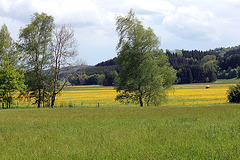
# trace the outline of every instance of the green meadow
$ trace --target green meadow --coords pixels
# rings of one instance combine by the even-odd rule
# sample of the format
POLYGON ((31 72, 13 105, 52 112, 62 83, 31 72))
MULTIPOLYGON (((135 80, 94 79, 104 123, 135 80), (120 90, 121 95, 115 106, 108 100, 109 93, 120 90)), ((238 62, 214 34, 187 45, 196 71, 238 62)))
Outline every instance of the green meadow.
POLYGON ((0 155, 1 159, 240 159, 240 105, 226 104, 222 105, 175 106, 149 107, 118 107, 84 108, 32 109, 22 109, 0 110, 0 142, 1 150, 0 155))

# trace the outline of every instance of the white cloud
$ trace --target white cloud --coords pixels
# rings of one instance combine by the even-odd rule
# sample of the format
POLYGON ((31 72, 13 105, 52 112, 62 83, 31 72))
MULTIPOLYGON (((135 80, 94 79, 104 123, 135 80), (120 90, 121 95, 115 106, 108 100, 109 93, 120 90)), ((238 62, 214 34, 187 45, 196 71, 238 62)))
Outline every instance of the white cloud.
POLYGON ((29 17, 30 11, 30 9, 29 2, 25 0, 0 0, 0 16, 4 16, 14 18, 12 19, 17 19, 23 21, 25 20, 27 14, 29 17))
POLYGON ((128 5, 126 6, 131 6, 131 7, 146 11, 150 13, 152 13, 167 14, 172 11, 175 10, 175 6, 168 2, 169 1, 163 0, 157 0, 159 1, 153 0, 128 0, 126 4, 128 5))
POLYGON ((46 0, 33 0, 35 1, 31 1, 31 7, 34 12, 45 12, 51 15, 55 18, 55 22, 58 23, 69 23, 83 25, 97 24, 100 20, 98 15, 99 15, 97 6, 96 6, 92 0, 67 0, 69 1, 63 0, 54 0, 50 1, 46 0))
POLYGON ((84 25, 96 24, 101 23, 101 20, 98 8, 92 0, 0 0, 0 11, 2 8, 2 12, 5 12, 5 15, 10 15, 18 19, 22 20, 27 18, 26 16, 27 14, 29 20, 31 15, 36 12, 44 12, 48 14, 53 16, 55 18, 55 22, 60 24, 64 23, 84 25))
POLYGON ((17 39, 20 27, 23 27, 30 22, 31 15, 36 12, 45 12, 49 15, 53 16, 57 25, 62 24, 71 24, 75 29, 76 33, 76 37, 79 42, 79 52, 81 57, 91 64, 95 64, 101 61, 101 57, 105 60, 113 58, 115 51, 115 47, 118 39, 115 30, 115 19, 116 15, 126 15, 131 8, 135 9, 136 15, 139 19, 143 19, 144 26, 153 28, 154 32, 161 37, 164 48, 173 49, 179 48, 194 49, 194 48, 203 49, 225 46, 232 46, 240 44, 239 38, 240 34, 239 30, 240 24, 239 20, 240 10, 240 0, 201 0, 199 1, 193 0, 120 0, 35 0, 0 0, 0 26, 5 22, 14 39, 17 39))
POLYGON ((228 0, 228 2, 236 3, 240 3, 240 0, 228 0))
MULTIPOLYGON (((0 5, 4 12, 8 12, 12 11, 12 9, 16 8, 18 6, 23 3, 24 3, 24 0, 0 0, 0 5)), ((23 7, 22 10, 24 10, 23 7)))
POLYGON ((210 11, 202 11, 197 8, 198 7, 192 6, 182 6, 177 8, 175 12, 166 16, 163 20, 163 24, 166 30, 184 39, 195 40, 211 40, 216 41, 219 39, 215 32, 214 26, 213 23, 215 18, 214 14, 210 11))
POLYGON ((1 8, 6 12, 9 12, 11 8, 11 4, 12 5, 10 0, 8 3, 8 0, 1 0, 0 3, 1 8))

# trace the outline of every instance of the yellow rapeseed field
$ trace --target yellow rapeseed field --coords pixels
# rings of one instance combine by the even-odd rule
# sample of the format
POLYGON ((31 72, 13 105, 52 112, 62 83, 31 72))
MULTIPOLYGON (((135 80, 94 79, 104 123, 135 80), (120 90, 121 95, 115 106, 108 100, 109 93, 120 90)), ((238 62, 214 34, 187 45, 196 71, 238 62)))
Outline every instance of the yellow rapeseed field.
POLYGON ((99 90, 100 89, 96 89, 96 90, 93 88, 90 90, 69 91, 63 91, 57 98, 57 105, 62 104, 64 105, 72 103, 74 105, 80 106, 78 105, 86 106, 97 106, 98 104, 101 105, 116 105, 120 103, 115 102, 115 98, 117 94, 115 90, 111 87, 110 87, 106 90, 103 88, 99 90))
MULTIPOLYGON (((227 102, 227 92, 229 85, 227 84, 210 84, 210 88, 206 89, 206 84, 193 84, 191 85, 174 85, 170 91, 169 89, 168 97, 168 101, 163 103, 163 105, 192 105, 213 104, 222 104, 227 102)), ((117 94, 113 87, 88 86, 76 86, 74 87, 69 87, 64 91, 57 98, 57 105, 63 105, 72 104, 78 106, 98 106, 98 104, 101 106, 113 106, 120 105, 120 103, 115 101, 115 98, 117 94)))
POLYGON ((169 93, 169 99, 166 105, 195 105, 200 104, 198 105, 207 104, 220 104, 227 103, 227 91, 229 87, 229 85, 227 84, 212 84, 211 83, 210 88, 206 88, 206 84, 195 84, 193 85, 175 85, 171 91, 169 93))
MULTIPOLYGON (((188 85, 174 85, 171 90, 168 91, 168 100, 161 105, 167 106, 182 105, 196 105, 217 104, 222 104, 227 103, 227 91, 230 85, 228 84, 210 84, 210 88, 206 89, 206 84, 194 84, 188 85)), ((69 86, 62 92, 57 97, 56 102, 56 106, 70 106, 75 107, 74 106, 78 107, 85 106, 89 107, 108 106, 124 106, 115 100, 116 95, 118 94, 114 88, 115 87, 91 86, 69 86)), ((26 101, 28 100, 23 101, 15 100, 15 106, 19 106, 19 107, 23 106, 36 107, 31 103, 34 101, 26 101)), ((14 97, 17 97, 17 93, 14 93, 14 97)))

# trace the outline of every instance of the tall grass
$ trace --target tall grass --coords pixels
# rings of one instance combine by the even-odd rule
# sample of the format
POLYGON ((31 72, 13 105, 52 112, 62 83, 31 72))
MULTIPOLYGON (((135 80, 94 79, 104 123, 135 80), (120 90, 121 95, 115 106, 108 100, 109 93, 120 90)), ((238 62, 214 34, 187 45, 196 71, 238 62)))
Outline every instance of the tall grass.
POLYGON ((1 148, 0 155, 1 159, 240 159, 240 105, 231 105, 226 105, 191 106, 154 107, 147 107, 143 108, 137 107, 76 108, 48 109, 0 110, 0 144, 1 148))

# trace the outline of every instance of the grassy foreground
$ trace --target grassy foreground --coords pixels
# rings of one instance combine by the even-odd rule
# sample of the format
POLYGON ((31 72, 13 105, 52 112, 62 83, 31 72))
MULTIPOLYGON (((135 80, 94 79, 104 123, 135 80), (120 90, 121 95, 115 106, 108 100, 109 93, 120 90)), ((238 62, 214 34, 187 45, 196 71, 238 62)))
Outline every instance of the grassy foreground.
POLYGON ((0 155, 1 159, 240 159, 240 105, 228 105, 188 106, 156 107, 117 107, 95 108, 74 108, 70 109, 66 108, 58 109, 28 109, 0 110, 0 142, 1 150, 0 155))

